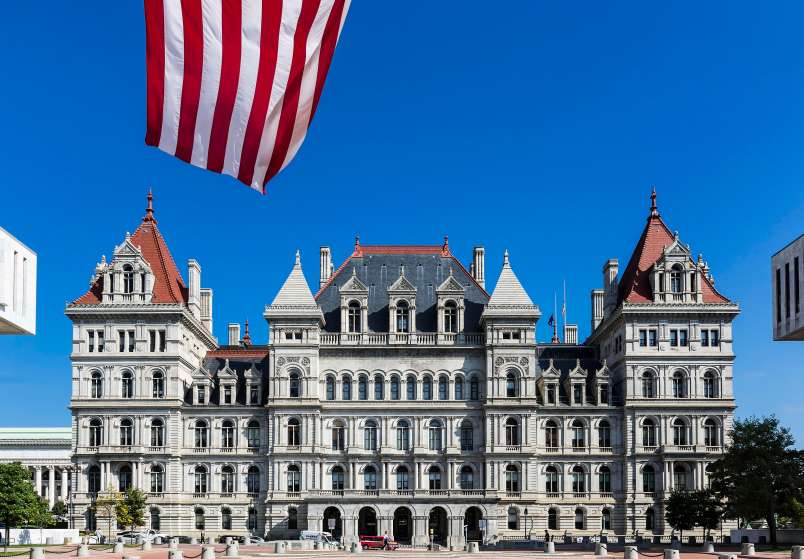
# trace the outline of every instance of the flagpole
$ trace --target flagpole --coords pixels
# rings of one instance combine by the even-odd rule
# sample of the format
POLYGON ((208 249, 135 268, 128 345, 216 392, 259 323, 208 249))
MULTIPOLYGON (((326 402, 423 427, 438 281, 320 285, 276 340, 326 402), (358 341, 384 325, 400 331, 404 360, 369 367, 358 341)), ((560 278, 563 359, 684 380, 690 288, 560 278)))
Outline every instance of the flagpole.
POLYGON ((553 316, 555 317, 553 321, 553 331, 552 344, 556 344, 560 343, 557 333, 557 296, 554 291, 554 311, 553 316))
POLYGON ((562 335, 565 344, 567 342, 566 337, 566 280, 563 280, 563 294, 562 317, 562 335))

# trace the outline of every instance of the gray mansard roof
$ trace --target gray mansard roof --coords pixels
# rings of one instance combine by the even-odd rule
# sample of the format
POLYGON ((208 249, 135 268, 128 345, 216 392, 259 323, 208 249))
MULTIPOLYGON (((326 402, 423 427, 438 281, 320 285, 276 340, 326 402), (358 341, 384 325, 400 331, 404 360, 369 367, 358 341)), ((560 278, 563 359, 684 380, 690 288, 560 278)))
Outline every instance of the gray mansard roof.
POLYGON ((352 255, 340 267, 315 297, 325 316, 325 331, 339 332, 341 328, 340 303, 340 288, 351 280, 353 273, 368 290, 368 327, 370 331, 389 332, 389 298, 388 289, 399 280, 403 266, 405 279, 416 288, 416 329, 422 332, 435 332, 437 328, 437 296, 436 291, 449 276, 451 269, 454 278, 464 289, 465 312, 464 317, 465 332, 480 332, 480 317, 484 307, 488 302, 489 296, 445 246, 364 246, 358 245, 352 255))

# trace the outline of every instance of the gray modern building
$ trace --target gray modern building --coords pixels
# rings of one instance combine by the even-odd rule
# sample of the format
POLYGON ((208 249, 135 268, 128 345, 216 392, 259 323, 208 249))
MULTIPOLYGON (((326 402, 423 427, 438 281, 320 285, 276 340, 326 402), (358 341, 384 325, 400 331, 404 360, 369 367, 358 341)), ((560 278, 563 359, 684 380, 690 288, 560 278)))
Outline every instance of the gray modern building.
POLYGON ((804 341, 804 314, 802 310, 801 294, 804 288, 804 235, 803 234, 772 256, 771 268, 773 292, 773 339, 779 341, 804 341))

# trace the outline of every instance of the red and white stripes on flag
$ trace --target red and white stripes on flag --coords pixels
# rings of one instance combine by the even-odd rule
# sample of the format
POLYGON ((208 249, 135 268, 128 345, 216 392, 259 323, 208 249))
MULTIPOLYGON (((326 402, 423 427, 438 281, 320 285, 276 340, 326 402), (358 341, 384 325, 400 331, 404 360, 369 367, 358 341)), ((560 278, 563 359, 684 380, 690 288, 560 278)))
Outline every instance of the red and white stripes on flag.
POLYGON ((145 0, 147 59, 147 124, 146 143, 199 167, 230 175, 264 194, 266 183, 289 163, 299 149, 316 109, 350 0, 145 0))

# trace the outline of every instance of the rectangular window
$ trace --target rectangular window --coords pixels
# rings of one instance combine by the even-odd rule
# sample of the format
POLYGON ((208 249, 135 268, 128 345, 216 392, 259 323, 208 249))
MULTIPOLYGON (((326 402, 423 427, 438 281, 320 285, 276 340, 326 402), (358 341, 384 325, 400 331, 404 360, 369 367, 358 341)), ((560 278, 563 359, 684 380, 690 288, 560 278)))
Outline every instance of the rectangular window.
POLYGON ((680 346, 685 347, 689 346, 688 345, 688 331, 684 329, 685 330, 679 330, 680 344, 680 346))
POLYGON ((227 404, 231 404, 232 402, 232 389, 230 386, 226 386, 225 388, 224 386, 224 403, 227 404))
POLYGON ((709 345, 709 331, 702 328, 701 333, 701 346, 704 347, 708 347, 709 345))
POLYGON ((149 332, 149 351, 151 352, 155 352, 156 350, 156 332, 152 330, 150 331, 149 332))
POLYGON ((574 403, 579 404, 583 404, 583 385, 579 383, 573 384, 573 397, 574 403))
POLYGON ((775 276, 776 290, 776 319, 777 323, 781 322, 782 318, 781 311, 781 270, 777 267, 775 276))
POLYGON ((790 276, 789 263, 785 263, 785 317, 788 318, 790 317, 790 276))
POLYGON ((166 350, 166 331, 164 330, 159 330, 158 332, 159 344, 159 351, 161 352, 165 352, 166 350))
POLYGON ((95 333, 93 330, 89 330, 88 333, 88 352, 94 352, 95 344, 95 333))
POLYGON ((670 331, 670 346, 673 347, 677 347, 678 345, 678 330, 672 329, 670 331))
POLYGON ((199 404, 203 404, 205 403, 206 395, 205 387, 203 386, 198 386, 197 389, 197 399, 199 404))
POLYGON ((556 388, 554 385, 550 385, 547 389, 547 399, 549 404, 555 404, 556 402, 556 388))
POLYGON ((251 385, 249 391, 250 397, 249 395, 251 405, 259 405, 259 387, 256 385, 251 385))
POLYGON ((601 404, 608 404, 609 399, 608 396, 608 384, 604 384, 600 386, 600 395, 599 400, 601 404))
POLYGON ((99 330, 96 332, 97 344, 97 351, 99 352, 103 352, 104 350, 104 334, 103 330, 99 330))
POLYGON ((639 331, 639 346, 642 347, 647 347, 648 343, 647 336, 647 330, 643 329, 642 329, 640 330, 639 331))
POLYGON ((122 353, 123 352, 125 351, 125 331, 118 331, 118 351, 122 353))
POLYGON ((711 330, 710 333, 710 343, 712 347, 715 347, 719 346, 719 330, 711 330))
POLYGON ((794 292, 795 314, 800 314, 800 286, 799 263, 799 257, 795 257, 794 262, 794 292))
POLYGON ((649 346, 654 347, 658 346, 657 345, 657 331, 654 329, 648 330, 649 346))
POLYGON ((135 333, 133 330, 129 330, 131 331, 128 331, 128 352, 134 352, 135 350, 135 333))

